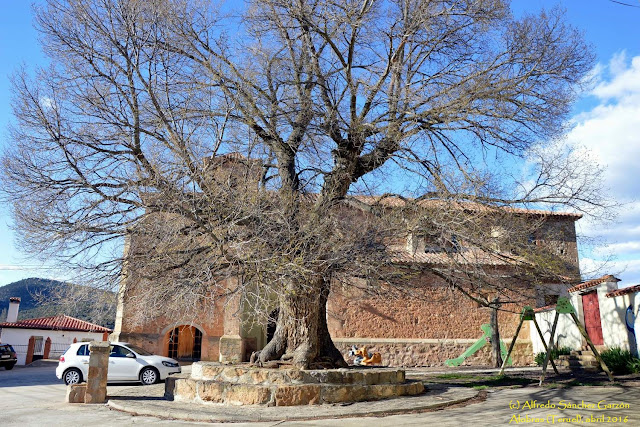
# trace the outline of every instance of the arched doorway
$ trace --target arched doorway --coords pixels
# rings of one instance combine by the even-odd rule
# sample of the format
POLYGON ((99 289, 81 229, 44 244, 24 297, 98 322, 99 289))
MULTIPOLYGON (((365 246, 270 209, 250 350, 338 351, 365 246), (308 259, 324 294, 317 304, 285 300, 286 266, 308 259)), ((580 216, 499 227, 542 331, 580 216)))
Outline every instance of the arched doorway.
POLYGON ((188 361, 198 361, 201 359, 202 341, 202 331, 195 326, 187 325, 180 325, 173 328, 168 331, 165 338, 167 343, 167 356, 177 360, 188 361))

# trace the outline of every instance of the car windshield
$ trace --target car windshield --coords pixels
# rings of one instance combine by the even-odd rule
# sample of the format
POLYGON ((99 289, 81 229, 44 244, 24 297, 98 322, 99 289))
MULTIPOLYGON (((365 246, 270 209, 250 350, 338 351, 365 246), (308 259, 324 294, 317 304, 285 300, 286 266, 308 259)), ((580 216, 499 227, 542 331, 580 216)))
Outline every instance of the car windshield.
POLYGON ((142 356, 149 356, 153 354, 141 348, 136 346, 128 345, 127 347, 132 350, 136 353, 142 356))

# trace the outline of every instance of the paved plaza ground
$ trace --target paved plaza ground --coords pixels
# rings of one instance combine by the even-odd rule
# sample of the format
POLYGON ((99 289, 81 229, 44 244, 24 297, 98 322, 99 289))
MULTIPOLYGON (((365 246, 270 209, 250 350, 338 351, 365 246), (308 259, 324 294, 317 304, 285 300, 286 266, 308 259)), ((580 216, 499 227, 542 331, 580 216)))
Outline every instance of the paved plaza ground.
POLYGON ((525 379, 535 377, 536 369, 509 375, 515 379, 512 385, 493 386, 491 372, 480 378, 475 388, 463 383, 475 371, 469 370, 458 373, 439 373, 433 370, 411 370, 407 373, 425 380, 429 391, 425 396, 391 401, 320 407, 274 408, 239 408, 169 402, 162 399, 163 384, 147 387, 131 384, 115 384, 108 387, 111 405, 74 405, 64 403, 65 387, 54 375, 55 363, 45 363, 37 367, 16 368, 11 371, 0 370, 0 400, 1 426, 60 426, 64 425, 121 426, 136 424, 173 425, 222 425, 217 422, 224 421, 226 426, 414 426, 483 426, 552 424, 557 425, 640 425, 640 389, 637 382, 632 380, 622 381, 613 386, 581 386, 575 381, 566 381, 559 386, 552 381, 545 386, 526 385, 525 379), (383 415, 395 410, 418 411, 397 415, 383 415), (248 419, 257 420, 261 417, 270 419, 262 422, 241 422, 248 419), (365 416, 375 412, 379 413, 375 416, 365 416), (302 418, 293 421, 286 418, 302 418))

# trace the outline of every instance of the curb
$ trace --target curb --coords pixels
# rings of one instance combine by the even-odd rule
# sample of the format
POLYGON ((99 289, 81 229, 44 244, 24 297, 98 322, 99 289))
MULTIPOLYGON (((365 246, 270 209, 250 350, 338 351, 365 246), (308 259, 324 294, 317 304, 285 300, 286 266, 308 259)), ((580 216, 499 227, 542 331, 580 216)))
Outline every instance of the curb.
POLYGON ((458 390, 465 390, 466 397, 452 398, 439 402, 427 393, 421 396, 398 398, 372 402, 358 402, 365 405, 360 409, 356 404, 340 405, 328 405, 324 408, 320 405, 303 406, 314 414, 303 414, 300 407, 291 408, 291 413, 286 413, 287 407, 268 408, 257 406, 238 407, 217 405, 195 404, 188 410, 181 403, 179 408, 173 406, 173 402, 164 400, 153 400, 154 403, 136 403, 140 399, 111 399, 107 402, 107 406, 112 409, 138 416, 150 416, 162 419, 205 422, 234 422, 297 421, 365 417, 381 417, 395 415, 436 411, 449 407, 481 401, 486 398, 487 392, 455 387, 448 387, 444 393, 454 392, 458 390), (376 403, 381 407, 377 409, 370 409, 371 403, 376 403), (410 403, 410 406, 401 406, 402 403, 410 403), (418 402, 425 399, 427 402, 418 402))

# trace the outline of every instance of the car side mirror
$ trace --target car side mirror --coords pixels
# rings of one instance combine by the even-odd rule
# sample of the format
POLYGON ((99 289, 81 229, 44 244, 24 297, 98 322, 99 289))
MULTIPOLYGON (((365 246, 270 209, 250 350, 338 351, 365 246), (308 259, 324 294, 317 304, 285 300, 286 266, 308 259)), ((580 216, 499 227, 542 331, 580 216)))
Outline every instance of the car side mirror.
POLYGON ((136 358, 136 356, 132 353, 128 353, 127 352, 126 357, 131 358, 136 358))

